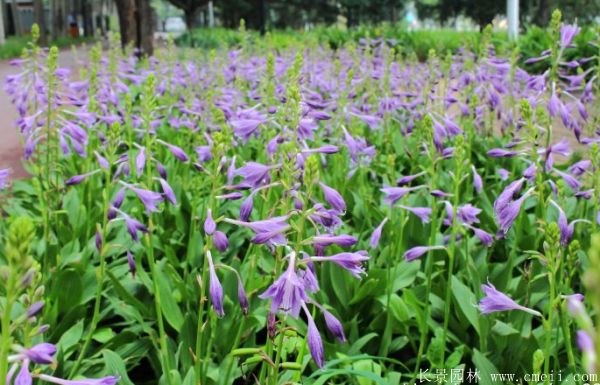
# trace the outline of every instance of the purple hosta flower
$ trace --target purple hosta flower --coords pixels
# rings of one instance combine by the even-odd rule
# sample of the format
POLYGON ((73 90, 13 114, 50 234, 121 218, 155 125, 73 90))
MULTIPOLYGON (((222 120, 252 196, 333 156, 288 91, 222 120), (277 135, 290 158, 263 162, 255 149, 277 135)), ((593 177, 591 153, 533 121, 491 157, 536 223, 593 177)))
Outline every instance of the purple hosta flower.
POLYGON ((255 133, 260 125, 266 123, 266 119, 237 119, 235 120, 230 120, 229 122, 233 128, 235 134, 240 137, 244 140, 247 140, 251 135, 255 133))
POLYGON ((65 183, 66 186, 70 186, 79 184, 85 180, 88 177, 100 171, 101 170, 95 170, 84 174, 76 175, 68 179, 65 183))
POLYGON ((521 310, 536 316, 542 316, 540 312, 517 304, 516 302, 505 294, 497 290, 492 284, 488 282, 480 287, 486 296, 480 300, 479 307, 482 314, 488 314, 500 311, 517 310, 521 310))
POLYGON ((572 190, 577 191, 581 188, 581 184, 576 178, 569 174, 556 169, 552 170, 561 177, 564 181, 572 190))
POLYGON ((325 200, 331 207, 340 212, 344 212, 346 209, 346 204, 343 198, 339 192, 323 183, 318 183, 323 191, 325 200))
POLYGON ((43 308, 45 304, 44 301, 38 301, 33 304, 27 309, 26 313, 26 317, 28 318, 32 318, 36 316, 43 308))
POLYGON ((401 177, 396 180, 396 184, 399 186, 403 186, 410 183, 411 182, 415 179, 423 175, 425 175, 425 172, 423 172, 416 174, 412 175, 404 176, 401 177))
POLYGON ((574 25, 562 24, 560 31, 560 43, 561 49, 565 49, 571 45, 575 36, 580 32, 580 27, 574 25))
POLYGON ((416 246, 406 251, 403 256, 406 261, 411 261, 415 260, 419 258, 430 251, 435 250, 441 250, 446 248, 442 246, 416 246))
POLYGON ((493 206, 496 216, 499 216, 500 212, 513 200, 514 195, 518 193, 522 188, 526 179, 522 178, 512 182, 507 186, 505 188, 498 196, 495 201, 493 206))
POLYGON ((133 278, 135 278, 136 273, 137 269, 136 268, 136 263, 133 255, 128 249, 127 254, 127 258, 128 266, 133 278))
POLYGON ((161 178, 166 179, 167 179, 167 172, 163 164, 157 161, 155 161, 157 170, 161 178))
POLYGON ((271 246, 278 244, 279 245, 283 245, 287 244, 287 240, 284 234, 290 227, 286 222, 289 216, 278 216, 280 217, 275 217, 265 220, 250 222, 246 222, 230 219, 225 219, 227 222, 251 229, 255 234, 255 236, 252 240, 253 243, 263 244, 264 243, 271 246))
POLYGON ((354 116, 357 117, 367 124, 368 127, 372 130, 376 128, 377 128, 381 121, 381 118, 375 116, 364 114, 350 113, 354 116))
POLYGON ((183 162, 187 162, 189 160, 189 156, 186 154, 184 150, 179 147, 163 141, 159 139, 156 141, 161 144, 166 146, 171 153, 179 160, 183 162))
POLYGON ((383 228, 388 219, 386 216, 382 221, 376 228, 373 232, 370 238, 370 243, 369 243, 371 248, 377 248, 379 241, 380 240, 383 228))
POLYGON ((333 145, 326 145, 316 148, 309 148, 302 150, 302 153, 307 154, 313 153, 332 154, 339 152, 339 148, 337 146, 333 145))
POLYGON ((527 179, 528 181, 533 182, 535 178, 535 176, 537 172, 537 166, 536 164, 532 162, 524 171, 523 173, 523 177, 527 179))
POLYGON ((206 250, 206 256, 208 261, 209 267, 209 294, 213 308, 217 315, 220 317, 224 316, 223 301, 223 289, 215 270, 210 250, 206 250))
POLYGON ((313 207, 314 214, 310 216, 311 220, 318 224, 322 226, 329 231, 333 231, 343 223, 339 216, 340 212, 334 209, 325 209, 321 203, 316 203, 313 207))
POLYGON ((473 181, 473 185, 475 189, 475 190, 479 195, 483 190, 483 182, 481 177, 478 173, 475 167, 476 166, 472 166, 473 181))
POLYGON ((313 237, 311 241, 312 245, 325 246, 329 246, 334 244, 343 247, 348 247, 352 246, 357 243, 357 239, 350 235, 345 234, 341 235, 336 235, 326 234, 324 235, 318 235, 313 237))
POLYGON ((497 170, 497 172, 500 178, 500 180, 504 181, 508 179, 510 175, 510 173, 508 170, 501 168, 497 170))
POLYGON ((39 364, 53 364, 53 357, 56 353, 57 350, 55 345, 48 343, 40 343, 28 349, 24 349, 21 353, 34 363, 39 364))
POLYGON ((141 233, 146 233, 148 232, 148 228, 143 224, 135 219, 125 214, 123 214, 123 218, 125 221, 127 229, 133 241, 138 242, 139 242, 138 231, 143 232, 141 233))
POLYGON ((109 376, 101 378, 95 379, 66 380, 44 374, 39 374, 35 377, 43 381, 52 383, 60 385, 113 385, 118 384, 119 378, 114 376, 109 376))
POLYGON ((344 333, 343 327, 340 321, 330 312, 324 309, 322 309, 327 327, 334 337, 343 343, 347 341, 344 333))
POLYGON ((249 219, 251 215, 253 208, 253 203, 254 193, 256 192, 252 192, 242 203, 240 206, 239 217, 241 221, 247 222, 249 219))
POLYGON ((246 186, 255 188, 264 183, 268 183, 270 179, 269 175, 269 171, 275 168, 279 168, 279 165, 270 166, 264 165, 260 163, 254 162, 247 162, 245 165, 235 170, 234 175, 237 176, 242 176, 243 180, 242 184, 246 186))
POLYGON ((551 172, 554 162, 554 153, 562 156, 567 157, 571 154, 569 143, 566 139, 563 139, 557 143, 551 145, 545 149, 539 149, 538 152, 540 154, 545 154, 546 161, 545 162, 545 168, 546 172, 551 172))
POLYGON ((223 232, 216 230, 212 236, 213 238, 213 242, 218 251, 223 252, 227 250, 228 246, 229 245, 227 236, 223 232))
POLYGON ((296 272, 295 262, 296 256, 295 252, 291 252, 289 256, 289 261, 287 269, 283 273, 266 291, 258 297, 262 299, 272 298, 270 313, 275 313, 279 311, 287 314, 291 314, 294 318, 298 317, 300 310, 306 299, 305 289, 302 281, 296 272))
POLYGON ((430 191, 430 195, 437 198, 444 198, 452 196, 452 194, 450 194, 438 189, 436 189, 430 191))
POLYGON ((464 224, 468 224, 479 223, 479 219, 477 217, 481 212, 482 210, 473 206, 469 204, 457 207, 457 218, 460 222, 464 224))
POLYGON ((323 262, 332 262, 337 264, 343 268, 347 270, 354 276, 360 279, 361 275, 365 273, 362 263, 369 259, 367 252, 363 250, 355 252, 344 252, 329 256, 314 256, 310 258, 311 261, 316 262, 320 261, 323 262))
POLYGON ((306 306, 303 303, 302 306, 307 317, 307 323, 308 321, 306 340, 313 359, 319 368, 323 367, 324 363, 324 351, 321 337, 312 316, 306 306))
POLYGON ((411 207, 402 205, 398 205, 399 208, 406 210, 410 212, 419 217, 423 224, 424 223, 429 223, 430 219, 430 216, 432 212, 432 209, 428 207, 411 207))
POLYGON ((148 213, 149 212, 154 212, 158 211, 157 204, 163 201, 162 194, 152 191, 140 188, 135 187, 131 185, 126 185, 126 187, 133 191, 140 200, 144 205, 148 213))
POLYGON ((249 304, 245 289, 243 283, 241 279, 238 274, 238 289, 237 287, 238 301, 243 315, 247 317, 249 309, 249 304))
POLYGON ((580 222, 584 222, 589 223, 589 221, 584 219, 578 219, 573 221, 569 223, 566 215, 564 211, 557 203, 550 199, 551 204, 552 204, 558 209, 559 215, 557 221, 560 231, 560 242, 562 246, 566 246, 571 240, 573 236, 574 232, 574 227, 575 223, 580 222))
POLYGON ((95 234, 95 245, 98 252, 101 253, 102 251, 102 247, 103 243, 102 234, 97 230, 95 234))
POLYGON ((551 96, 548 101, 546 108, 550 116, 553 118, 557 115, 560 109, 561 104, 562 104, 555 91, 553 86, 553 90, 551 96))
POLYGON ((316 272, 314 264, 310 259, 310 257, 304 252, 302 252, 303 257, 301 261, 305 263, 306 267, 305 269, 300 269, 298 273, 299 276, 303 282, 305 288, 308 292, 313 293, 319 291, 319 285, 318 281, 316 277, 316 272))
POLYGON ((0 190, 4 189, 6 187, 10 173, 10 169, 0 169, 0 190))
MULTIPOLYGON (((14 381, 14 385, 32 385, 32 378, 31 374, 29 370, 29 366, 30 362, 29 359, 25 359, 21 364, 21 368, 14 381)), ((7 381, 8 385, 9 381, 7 381)))
POLYGON ((522 196, 516 200, 512 201, 502 208, 498 213, 496 220, 500 227, 499 235, 502 237, 505 236, 519 214, 523 203, 529 196, 533 192, 533 188, 531 188, 522 196))
POLYGON ((416 186, 414 187, 385 187, 379 190, 385 194, 384 202, 389 204, 392 206, 399 200, 411 192, 420 189, 425 186, 416 186))
POLYGON ((480 241, 483 244, 487 247, 490 247, 493 243, 494 239, 493 235, 481 229, 474 227, 470 225, 466 224, 465 226, 473 231, 475 235, 480 241))
POLYGON ((494 148, 496 149, 489 150, 487 153, 488 156, 496 158, 503 157, 512 157, 520 154, 520 152, 516 151, 507 150, 499 148, 494 148))
POLYGON ((596 373, 596 365, 597 357, 595 345, 593 339, 587 331, 582 330, 578 330, 577 335, 577 344, 583 355, 584 366, 585 366, 588 373, 596 373))
POLYGON ((590 169, 591 165, 592 165, 590 160, 582 160, 580 161, 575 163, 569 167, 569 172, 574 175, 576 176, 580 176, 582 175, 590 169))
POLYGON ((237 200, 243 198, 244 195, 240 192, 233 192, 231 193, 230 193, 222 195, 217 195, 216 197, 217 199, 232 200, 237 200))
POLYGON ((139 177, 142 174, 146 163, 146 151, 145 147, 140 147, 138 154, 136 156, 135 161, 136 173, 139 177))
POLYGON ((169 201, 173 206, 177 205, 177 202, 175 194, 173 190, 166 180, 162 178, 159 179, 164 195, 169 201))
POLYGON ((100 167, 107 170, 110 169, 110 165, 107 159, 98 153, 99 152, 94 151, 94 153, 96 157, 96 159, 100 167))
POLYGON ((213 220, 211 208, 207 210, 207 215, 204 224, 204 230, 207 235, 213 235, 216 229, 216 222, 213 220))

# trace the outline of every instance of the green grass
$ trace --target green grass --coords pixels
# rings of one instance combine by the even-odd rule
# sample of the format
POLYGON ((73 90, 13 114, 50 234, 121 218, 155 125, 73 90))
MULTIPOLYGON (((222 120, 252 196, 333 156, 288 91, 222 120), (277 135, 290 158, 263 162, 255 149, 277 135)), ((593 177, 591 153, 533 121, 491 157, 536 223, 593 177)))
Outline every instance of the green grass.
MULTIPOLYGON (((21 56, 22 51, 26 48, 28 44, 31 40, 31 36, 8 36, 4 45, 0 45, 0 59, 12 59, 21 56)), ((83 42, 91 41, 91 38, 87 37, 74 38, 68 37, 62 37, 50 42, 49 46, 66 47, 79 44, 83 42)))

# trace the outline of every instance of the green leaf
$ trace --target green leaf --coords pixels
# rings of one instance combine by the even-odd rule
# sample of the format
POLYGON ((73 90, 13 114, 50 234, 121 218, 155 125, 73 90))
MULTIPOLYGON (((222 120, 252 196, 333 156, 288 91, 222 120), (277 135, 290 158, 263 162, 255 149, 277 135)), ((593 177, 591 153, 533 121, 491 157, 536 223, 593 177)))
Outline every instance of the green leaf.
POLYGON ((484 385, 494 385, 495 383, 492 379, 491 374, 499 373, 498 369, 488 359, 486 356, 476 349, 474 349, 473 354, 473 362, 477 369, 480 378, 479 380, 479 384, 484 385))
POLYGON ((502 336, 507 336, 520 333, 519 332, 519 331, 511 326, 511 325, 505 323, 498 320, 496 320, 496 324, 492 327, 492 331, 502 336))
POLYGON ((105 375, 112 376, 116 376, 120 377, 119 384, 122 385, 134 385, 128 376, 125 364, 120 356, 114 352, 109 350, 103 350, 102 353, 104 359, 105 365, 105 375))
POLYGON ((156 270, 157 276, 153 278, 157 280, 157 281, 161 304, 162 312, 167 321, 178 333, 184 321, 183 315, 172 294, 172 289, 169 284, 166 276, 163 271, 162 266, 158 266, 156 270))
POLYGON ((458 305, 467 319, 479 334, 479 310, 476 305, 478 301, 475 296, 468 287, 461 282, 456 276, 452 276, 452 289, 456 304, 458 305))
POLYGON ((83 320, 81 320, 67 330, 61 337, 57 345, 57 349, 65 354, 65 358, 68 352, 70 352, 71 348, 75 346, 81 339, 83 334, 83 320))
POLYGON ((96 341, 101 343, 104 344, 111 340, 115 334, 110 328, 102 328, 97 330, 94 334, 92 338, 96 341))

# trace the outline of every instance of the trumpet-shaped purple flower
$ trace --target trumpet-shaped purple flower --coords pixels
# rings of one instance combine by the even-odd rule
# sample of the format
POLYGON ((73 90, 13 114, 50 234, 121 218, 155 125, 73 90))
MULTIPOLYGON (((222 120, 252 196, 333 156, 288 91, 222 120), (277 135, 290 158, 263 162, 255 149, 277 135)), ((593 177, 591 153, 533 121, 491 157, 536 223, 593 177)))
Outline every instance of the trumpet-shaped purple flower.
POLYGON ((417 186, 413 187, 385 187, 380 190, 385 194, 384 202, 393 205, 399 200, 411 192, 420 189, 425 186, 417 186))
POLYGON ((388 219, 386 216, 382 221, 376 228, 373 232, 370 238, 370 243, 369 243, 371 248, 377 248, 379 241, 380 240, 383 228, 388 219))
POLYGON ((36 364, 49 364, 53 363, 53 357, 56 353, 57 350, 55 345, 48 343, 40 343, 28 349, 24 349, 22 353, 24 355, 32 362, 36 364))
POLYGON ((430 251, 435 250, 439 250, 446 249, 442 246, 416 246, 406 251, 403 256, 406 261, 412 261, 417 259, 430 251))
POLYGON ((432 209, 428 207, 413 207, 401 205, 398 205, 400 208, 408 211, 419 217, 422 223, 429 223, 431 214, 432 213, 432 209))
POLYGON ((352 246, 357 243, 357 239, 353 236, 345 234, 339 235, 334 235, 326 234, 324 235, 318 235, 313 237, 311 242, 315 245, 324 246, 329 246, 335 244, 342 247, 348 247, 352 246))
POLYGON ((139 242, 138 231, 145 233, 149 232, 148 231, 148 228, 143 224, 135 219, 127 215, 124 215, 123 218, 125 221, 127 229, 131 237, 135 242, 139 242))
POLYGON ((331 207, 340 212, 344 212, 346 209, 346 204, 343 198, 339 192, 323 183, 319 183, 324 194, 325 200, 331 207))
POLYGON ((306 337, 309 350, 313 359, 320 369, 324 364, 324 351, 321 337, 316 325, 312 316, 304 304, 302 306, 307 317, 307 333, 306 337))
POLYGON ((68 179, 65 183, 66 186, 70 186, 79 184, 85 180, 88 177, 98 172, 100 170, 95 170, 84 174, 76 175, 68 179))
POLYGON ((279 165, 271 166, 264 165, 260 163, 254 162, 247 162, 245 165, 235 170, 234 173, 235 176, 242 176, 243 180, 242 184, 246 186, 255 188, 264 183, 268 183, 269 179, 269 171, 275 168, 279 167, 279 165))
POLYGON ((207 235, 213 235, 216 229, 216 223, 213 219, 212 217, 212 213, 211 209, 207 209, 207 215, 204 224, 204 230, 207 235))
POLYGON ((288 216, 278 216, 280 217, 275 217, 265 220, 250 222, 246 222, 230 219, 225 219, 226 222, 249 228, 256 234, 252 241, 255 243, 273 245, 277 244, 282 245, 287 244, 287 240, 284 234, 290 227, 287 223, 288 216))
POLYGON ((227 250, 228 246, 229 245, 227 236, 223 232, 216 230, 213 235, 213 240, 214 244, 218 251, 223 252, 227 250))
POLYGON ((66 380, 55 377, 48 375, 43 374, 39 374, 35 376, 43 381, 52 383, 60 385, 115 385, 119 380, 119 378, 114 376, 109 376, 101 378, 95 379, 66 380))
POLYGON ((158 211, 157 204, 163 201, 163 197, 160 193, 128 185, 127 187, 134 192, 143 204, 148 212, 154 212, 158 211))
POLYGON ((142 174, 146 163, 146 151, 145 147, 141 147, 135 159, 136 174, 139 176, 142 174))
POLYGON ((239 277, 238 275, 238 289, 237 287, 238 300, 241 309, 244 316, 248 315, 249 308, 249 304, 245 289, 243 283, 239 277))
POLYGON ((164 194, 169 201, 173 206, 177 205, 177 202, 175 194, 173 190, 166 180, 162 178, 159 179, 159 180, 164 194))
POLYGON ((186 154, 184 150, 177 146, 168 143, 161 140, 156 141, 166 146, 171 153, 179 160, 183 162, 187 162, 189 160, 189 156, 186 154))
POLYGON ((560 43, 561 49, 565 49, 571 45, 575 36, 580 32, 580 26, 574 25, 562 24, 560 31, 560 43))
POLYGON ((475 189, 475 190, 479 195, 483 190, 483 182, 481 177, 478 173, 475 167, 476 166, 472 166, 473 181, 473 185, 475 189))
POLYGON ((533 191, 533 187, 522 196, 516 200, 512 201, 507 204, 499 211, 497 215, 496 220, 499 225, 500 229, 499 235, 502 237, 506 235, 509 230, 519 214, 523 203, 529 196, 533 191))
POLYGON ((346 338, 344 333, 343 326, 339 320, 330 312, 324 309, 323 310, 326 325, 328 329, 333 335, 337 339, 341 342, 346 342, 346 338))
POLYGON ((287 314, 291 314, 294 318, 298 317, 300 310, 306 299, 306 295, 303 283, 298 276, 296 272, 295 262, 296 256, 293 251, 289 256, 289 261, 287 269, 283 273, 266 291, 258 297, 262 299, 271 298, 271 312, 274 313, 280 311, 287 314))
POLYGON ((535 310, 520 305, 505 294, 499 291, 490 283, 480 286, 485 295, 480 301, 479 307, 482 314, 489 314, 495 312, 513 310, 519 310, 524 311, 533 315, 541 317, 541 313, 535 310))
POLYGON ((310 257, 310 261, 317 262, 319 261, 324 262, 331 262, 335 263, 343 268, 347 270, 354 276, 360 279, 361 275, 365 273, 362 263, 369 259, 367 252, 363 250, 356 252, 344 252, 329 256, 316 256, 310 257))
POLYGON ((127 260, 130 272, 131 273, 133 278, 135 278, 136 272, 136 263, 133 254, 129 251, 127 251, 127 260))
POLYGON ((221 284, 216 273, 211 254, 209 249, 206 255, 209 266, 209 295, 211 300, 212 306, 218 317, 224 316, 223 301, 223 289, 221 284))
POLYGON ((10 169, 0 169, 0 190, 4 189, 6 187, 10 173, 10 169))

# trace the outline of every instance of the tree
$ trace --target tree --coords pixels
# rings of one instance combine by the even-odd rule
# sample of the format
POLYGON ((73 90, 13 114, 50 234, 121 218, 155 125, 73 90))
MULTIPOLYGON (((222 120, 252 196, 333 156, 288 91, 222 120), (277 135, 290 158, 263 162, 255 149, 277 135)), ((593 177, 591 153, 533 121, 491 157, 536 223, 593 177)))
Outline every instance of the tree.
POLYGON ((43 0, 34 0, 33 4, 34 6, 34 17, 35 21, 39 28, 40 33, 39 42, 42 46, 48 45, 47 33, 47 29, 45 19, 44 11, 43 0))
POLYGON ((187 28, 190 32, 196 25, 196 21, 201 9, 208 5, 209 0, 166 0, 170 3, 183 11, 187 28))
POLYGON ((153 13, 149 0, 115 0, 117 8, 121 38, 121 42, 124 47, 132 43, 138 50, 139 55, 152 55, 153 51, 154 26, 153 13))
POLYGON ((420 15, 428 15, 434 17, 443 23, 460 15, 469 17, 483 29, 486 25, 490 24, 497 15, 506 13, 506 1, 490 0, 478 0, 475 5, 472 0, 438 0, 434 2, 429 2, 421 1, 416 5, 420 15))
POLYGON ((4 7, 2 2, 0 0, 0 45, 6 44, 5 43, 5 38, 4 19, 4 7))

